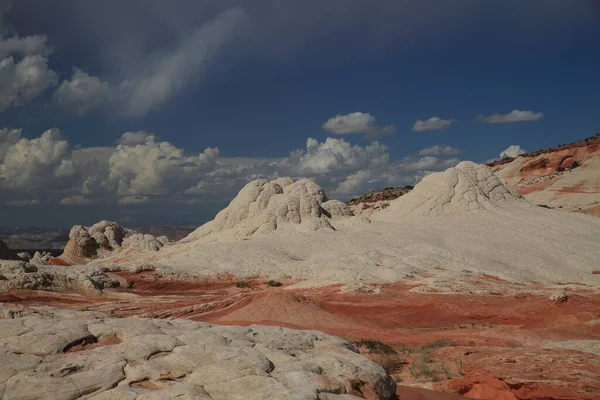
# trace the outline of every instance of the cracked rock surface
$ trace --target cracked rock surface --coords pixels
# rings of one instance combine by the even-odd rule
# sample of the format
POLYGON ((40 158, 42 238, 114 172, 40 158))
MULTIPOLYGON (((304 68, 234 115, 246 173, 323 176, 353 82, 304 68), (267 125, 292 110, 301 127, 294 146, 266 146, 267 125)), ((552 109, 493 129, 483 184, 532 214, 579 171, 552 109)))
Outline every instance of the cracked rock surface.
POLYGON ((410 192, 391 202, 389 207, 376 215, 376 218, 386 219, 408 215, 433 216, 470 212, 482 210, 488 210, 503 206, 517 204, 525 207, 530 205, 518 194, 507 189, 500 180, 488 167, 467 161, 463 161, 453 168, 448 169, 442 173, 428 175, 410 192))
POLYGON ((102 291, 103 289, 116 287, 120 284, 118 280, 107 275, 98 268, 89 268, 89 269, 73 267, 73 268, 55 266, 37 265, 22 261, 0 260, 0 293, 9 291, 22 289, 62 291, 69 290, 82 290, 94 292, 102 291))
POLYGON ((322 229, 333 229, 329 220, 353 215, 351 211, 344 203, 337 201, 329 201, 323 190, 318 184, 306 179, 295 181, 290 178, 281 178, 271 181, 260 179, 248 183, 231 202, 227 207, 217 214, 215 219, 200 227, 181 242, 187 242, 203 238, 209 238, 227 241, 250 236, 256 233, 267 233, 284 229, 305 231, 310 232, 322 229))
POLYGON ((238 327, 220 326, 186 320, 167 320, 128 318, 112 318, 102 314, 60 310, 55 312, 46 307, 38 310, 30 309, 27 316, 0 320, 0 397, 7 400, 22 399, 92 399, 96 400, 121 399, 261 399, 389 399, 395 393, 395 383, 381 367, 358 354, 353 346, 339 338, 315 331, 298 331, 285 328, 260 326, 238 327))

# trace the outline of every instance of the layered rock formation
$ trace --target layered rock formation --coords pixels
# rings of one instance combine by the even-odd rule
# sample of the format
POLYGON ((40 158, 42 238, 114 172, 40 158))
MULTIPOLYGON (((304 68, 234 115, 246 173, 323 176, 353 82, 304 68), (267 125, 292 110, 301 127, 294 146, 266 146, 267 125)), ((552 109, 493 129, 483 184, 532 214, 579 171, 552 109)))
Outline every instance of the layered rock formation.
POLYGON ((246 185, 224 210, 218 213, 215 219, 200 227, 181 242, 186 242, 204 237, 222 240, 233 240, 247 237, 256 234, 288 229, 306 231, 315 231, 321 229, 333 229, 330 220, 354 215, 344 203, 335 200, 329 201, 321 187, 314 182, 304 179, 296 181, 290 178, 280 178, 273 181, 268 181, 263 179, 250 182, 246 185))
POLYGON ((388 400, 395 394, 395 383, 382 368, 358 354, 356 349, 344 340, 315 331, 296 331, 284 328, 259 326, 241 327, 227 327, 186 320, 118 319, 99 314, 59 311, 53 315, 52 310, 44 309, 38 315, 0 320, 0 397, 7 399, 89 399, 98 400, 121 399, 213 399, 217 400, 242 399, 294 399, 303 400, 359 398, 388 400))
POLYGON ((465 161, 441 173, 432 174, 427 176, 409 193, 391 202, 387 209, 374 215, 374 219, 387 219, 391 217, 414 216, 446 215, 478 211, 517 204, 524 206, 529 205, 520 195, 507 189, 496 175, 494 175, 488 167, 471 162, 465 161))
POLYGON ((512 159, 508 159, 488 164, 501 179, 505 185, 514 189, 534 204, 552 208, 559 208, 569 211, 575 211, 600 216, 600 134, 593 137, 574 143, 522 155, 512 159))
POLYGON ((62 254, 58 257, 50 260, 50 264, 57 265, 79 265, 86 264, 93 260, 107 257, 124 247, 139 250, 157 251, 169 240, 164 238, 161 241, 151 235, 138 233, 132 230, 125 228, 117 223, 108 221, 102 221, 90 227, 86 227, 79 225, 74 226, 71 230, 69 236, 69 240, 62 254))

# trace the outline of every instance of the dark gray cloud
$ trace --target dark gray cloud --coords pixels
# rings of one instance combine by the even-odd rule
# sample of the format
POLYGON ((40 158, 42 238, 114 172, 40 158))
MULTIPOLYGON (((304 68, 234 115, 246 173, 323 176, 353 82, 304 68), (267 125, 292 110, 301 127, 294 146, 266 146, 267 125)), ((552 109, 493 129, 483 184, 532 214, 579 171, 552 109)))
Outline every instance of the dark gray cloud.
POLYGON ((540 0, 523 1, 515 0, 456 0, 451 2, 443 0, 313 0, 179 0, 175 2, 164 0, 52 0, 20 0, 15 2, 9 16, 15 28, 22 34, 47 33, 53 42, 76 47, 85 52, 100 54, 107 68, 114 64, 118 72, 134 72, 139 61, 153 50, 173 48, 186 36, 224 11, 233 8, 242 8, 248 15, 247 26, 238 34, 240 49, 280 59, 295 58, 305 50, 320 50, 323 55, 336 53, 357 54, 394 46, 417 43, 429 39, 441 40, 451 33, 459 31, 468 23, 493 16, 501 23, 508 20, 514 23, 512 30, 517 32, 521 29, 537 29, 562 24, 590 22, 595 18, 594 1, 540 0))
POLYGON ((58 103, 79 114, 97 110, 131 116, 141 115, 169 101, 188 86, 200 82, 204 74, 223 70, 234 63, 256 60, 304 65, 327 64, 355 58, 374 56, 386 49, 428 44, 441 47, 474 24, 503 27, 511 23, 511 30, 502 29, 502 35, 513 35, 514 40, 526 40, 527 35, 519 36, 524 32, 542 35, 545 29, 565 25, 578 26, 595 20, 594 1, 534 0, 525 2, 518 0, 419 0, 287 0, 179 0, 175 2, 164 0, 21 0, 12 2, 12 8, 8 9, 9 0, 0 0, 0 24, 3 28, 21 36, 46 35, 56 51, 50 59, 50 68, 61 73, 62 82, 55 97, 58 103), (4 8, 4 24, 1 17, 4 8))

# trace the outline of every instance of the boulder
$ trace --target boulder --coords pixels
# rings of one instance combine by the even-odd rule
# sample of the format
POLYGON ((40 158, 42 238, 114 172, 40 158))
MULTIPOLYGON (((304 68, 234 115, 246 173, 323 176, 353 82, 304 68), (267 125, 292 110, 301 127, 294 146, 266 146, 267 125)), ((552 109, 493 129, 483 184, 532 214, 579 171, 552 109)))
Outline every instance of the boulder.
POLYGON ((74 226, 71 230, 69 236, 69 240, 62 254, 58 257, 49 260, 49 263, 55 265, 81 265, 86 264, 96 259, 108 257, 123 247, 139 250, 150 250, 155 251, 161 248, 164 244, 151 235, 146 235, 140 234, 135 231, 125 228, 117 223, 109 221, 101 221, 90 227, 86 227, 79 225, 74 226))
POLYGON ((0 293, 12 290, 22 290, 20 289, 55 291, 80 290, 95 292, 100 292, 104 289, 119 286, 119 281, 108 276, 102 271, 95 269, 74 269, 55 266, 37 265, 22 261, 18 261, 0 260, 0 293))

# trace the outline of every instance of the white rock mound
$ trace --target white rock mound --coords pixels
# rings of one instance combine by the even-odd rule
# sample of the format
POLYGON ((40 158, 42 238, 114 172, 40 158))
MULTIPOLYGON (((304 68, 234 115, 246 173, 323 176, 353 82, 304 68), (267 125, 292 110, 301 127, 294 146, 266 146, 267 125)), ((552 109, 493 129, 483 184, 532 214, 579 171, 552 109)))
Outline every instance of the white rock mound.
POLYGON ((63 265, 71 265, 86 264, 93 260, 105 258, 110 256, 123 247, 139 250, 157 251, 163 246, 163 242, 151 235, 140 234, 133 230, 125 228, 116 222, 106 221, 101 221, 90 227, 86 227, 79 225, 74 226, 71 230, 69 236, 70 239, 65 248, 62 255, 52 260, 49 263, 63 265))
POLYGON ((233 240, 250 236, 256 233, 267 233, 275 231, 288 229, 306 231, 314 231, 320 229, 333 229, 330 220, 338 218, 353 216, 351 210, 343 203, 335 200, 329 201, 324 191, 318 184, 306 179, 295 181, 290 178, 280 178, 272 181, 262 179, 253 181, 246 185, 224 210, 218 213, 214 220, 207 223, 199 228, 181 242, 185 242, 209 236, 216 239, 233 240))
POLYGON ((164 244, 162 241, 152 235, 146 234, 136 233, 124 239, 122 243, 122 247, 145 251, 158 251, 164 244))
POLYGON ((432 174, 425 177, 412 191, 397 199, 392 201, 387 209, 373 215, 373 219, 387 219, 391 217, 412 215, 425 216, 435 216, 486 210, 509 205, 519 204, 527 206, 529 203, 518 194, 507 189, 500 180, 488 167, 468 161, 464 161, 446 171, 432 174))
POLYGON ((0 397, 7 399, 74 399, 107 400, 176 399, 185 400, 200 399, 215 400, 238 399, 252 400, 275 399, 305 400, 362 398, 388 400, 394 395, 396 385, 380 366, 360 355, 354 347, 342 339, 315 331, 297 331, 285 328, 260 326, 238 327, 220 326, 186 320, 163 320, 128 318, 111 318, 107 315, 60 310, 52 315, 52 309, 44 307, 36 315, 19 317, 24 314, 32 314, 32 310, 11 314, 18 318, 0 320, 0 397))

